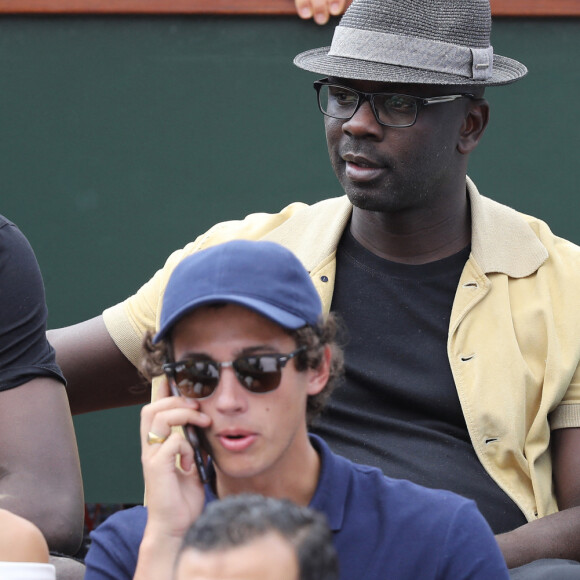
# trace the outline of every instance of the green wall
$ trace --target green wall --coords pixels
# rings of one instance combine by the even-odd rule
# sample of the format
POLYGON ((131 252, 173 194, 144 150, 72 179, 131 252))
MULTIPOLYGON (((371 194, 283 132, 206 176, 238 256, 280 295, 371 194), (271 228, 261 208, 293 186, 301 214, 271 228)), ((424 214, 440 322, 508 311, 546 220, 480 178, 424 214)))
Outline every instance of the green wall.
MULTIPOLYGON (((52 328, 90 318, 130 294, 158 268, 170 252, 189 241, 217 221, 241 217, 252 211, 274 211, 293 200, 312 201, 341 193, 327 159, 321 119, 310 83, 316 77, 293 67, 291 58, 302 50, 329 44, 333 27, 320 28, 295 18, 145 17, 50 17, 2 17, 0 23, 0 212, 17 222, 33 244, 44 274, 52 328)), ((493 42, 496 52, 522 60, 530 70, 529 76, 513 86, 489 89, 493 119, 479 151, 473 158, 470 173, 484 193, 547 220, 555 232, 580 244, 580 234, 574 224, 580 212, 579 181, 580 109, 576 101, 580 90, 580 20, 500 20, 494 25, 493 42)), ((138 440, 138 407, 75 417, 88 502, 139 502, 142 496, 138 440)))

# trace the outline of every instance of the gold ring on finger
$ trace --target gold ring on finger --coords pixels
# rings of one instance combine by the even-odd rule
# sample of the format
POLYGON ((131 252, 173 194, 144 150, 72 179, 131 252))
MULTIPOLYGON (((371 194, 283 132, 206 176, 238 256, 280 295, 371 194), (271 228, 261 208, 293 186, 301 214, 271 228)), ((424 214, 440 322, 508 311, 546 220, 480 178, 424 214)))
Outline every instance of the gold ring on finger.
POLYGON ((147 437, 147 442, 149 445, 160 444, 164 443, 168 438, 168 436, 163 437, 158 435, 153 432, 149 431, 147 437))

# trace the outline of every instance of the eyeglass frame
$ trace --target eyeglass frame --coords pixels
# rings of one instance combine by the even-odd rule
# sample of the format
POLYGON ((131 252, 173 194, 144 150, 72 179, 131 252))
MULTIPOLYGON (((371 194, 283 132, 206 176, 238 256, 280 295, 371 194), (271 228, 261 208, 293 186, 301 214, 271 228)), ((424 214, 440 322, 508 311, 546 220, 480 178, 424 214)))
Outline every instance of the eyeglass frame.
MULTIPOLYGON (((282 371, 288 362, 299 354, 307 350, 306 345, 302 345, 293 351, 287 354, 277 353, 266 353, 241 356, 233 360, 220 362, 216 361, 210 357, 198 359, 207 363, 212 363, 218 370, 217 382, 209 395, 202 397, 189 397, 183 393, 176 379, 177 365, 185 365, 186 362, 191 361, 194 357, 185 358, 178 361, 170 362, 163 364, 162 368, 167 377, 173 380, 180 394, 185 397, 197 400, 205 400, 212 396, 216 391, 219 385, 221 378, 221 370, 224 368, 232 368, 239 384, 250 393, 258 395, 265 394, 275 391, 280 386, 282 377, 282 371), (244 383, 238 371, 235 366, 236 362, 250 358, 258 358, 261 357, 271 357, 275 359, 279 368, 275 371, 269 371, 263 374, 269 374, 273 372, 279 373, 280 377, 277 384, 273 388, 263 391, 254 391, 244 383)), ((212 376, 207 378, 215 379, 212 376)))
POLYGON ((465 93, 450 95, 446 95, 431 97, 422 97, 400 93, 376 92, 366 92, 332 82, 327 78, 323 78, 313 82, 313 86, 317 94, 317 101, 320 112, 327 117, 334 118, 345 121, 352 119, 365 101, 368 101, 376 121, 381 125, 394 128, 405 128, 413 126, 416 123, 420 108, 433 104, 445 103, 454 101, 463 97, 473 99, 477 98, 471 93, 465 93), (411 98, 416 102, 415 115, 412 122, 404 125, 395 125, 386 123, 380 120, 374 104, 374 97, 379 95, 400 96, 411 98), (320 89, 324 86, 331 86, 344 89, 356 94, 358 101, 354 110, 349 117, 337 117, 328 113, 323 110, 320 100, 320 89))

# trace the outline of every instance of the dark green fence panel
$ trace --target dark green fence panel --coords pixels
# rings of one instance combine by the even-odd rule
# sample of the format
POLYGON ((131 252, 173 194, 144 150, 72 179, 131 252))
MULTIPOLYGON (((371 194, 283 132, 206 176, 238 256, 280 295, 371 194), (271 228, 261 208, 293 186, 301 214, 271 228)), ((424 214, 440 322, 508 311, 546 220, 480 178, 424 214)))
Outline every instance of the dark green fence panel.
MULTIPOLYGON (((243 17, 4 17, 0 19, 0 211, 18 223, 33 244, 44 274, 52 327, 70 324, 93 316, 135 291, 169 255, 217 221, 237 218, 254 211, 275 211, 295 199, 308 202, 342 193, 328 163, 320 112, 316 109, 311 75, 292 66, 292 57, 301 50, 329 44, 333 31, 295 18, 243 17)), ((470 173, 484 194, 546 219, 556 233, 580 243, 576 222, 580 211, 579 180, 580 110, 575 100, 580 91, 580 20, 498 20, 493 35, 495 51, 521 60, 531 69, 528 77, 513 86, 489 89, 493 119, 479 151, 473 157, 470 173)), ((142 496, 138 441, 138 408, 131 408, 75 417, 88 502, 139 502, 142 496)))

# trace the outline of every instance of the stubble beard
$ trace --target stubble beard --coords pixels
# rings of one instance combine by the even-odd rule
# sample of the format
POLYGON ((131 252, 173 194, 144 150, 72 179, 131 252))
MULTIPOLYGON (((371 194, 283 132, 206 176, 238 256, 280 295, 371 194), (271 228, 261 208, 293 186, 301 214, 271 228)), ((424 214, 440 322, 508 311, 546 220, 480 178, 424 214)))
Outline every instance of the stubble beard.
POLYGON ((427 196, 425 190, 416 186, 408 187, 404 189, 400 188, 388 183, 386 184, 370 186, 365 188, 351 183, 345 179, 341 184, 351 204, 358 209, 371 212, 392 213, 397 213, 411 210, 424 204, 427 196))

